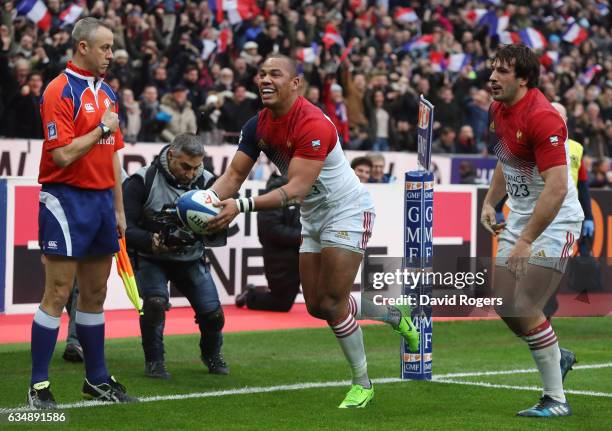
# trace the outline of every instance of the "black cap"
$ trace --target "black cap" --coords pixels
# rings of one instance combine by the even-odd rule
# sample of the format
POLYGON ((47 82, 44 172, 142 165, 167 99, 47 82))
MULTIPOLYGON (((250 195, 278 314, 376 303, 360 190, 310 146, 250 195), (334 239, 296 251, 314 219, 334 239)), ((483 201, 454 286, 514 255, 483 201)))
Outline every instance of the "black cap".
POLYGON ((171 90, 171 92, 187 91, 187 88, 182 84, 178 84, 174 86, 173 86, 171 90))

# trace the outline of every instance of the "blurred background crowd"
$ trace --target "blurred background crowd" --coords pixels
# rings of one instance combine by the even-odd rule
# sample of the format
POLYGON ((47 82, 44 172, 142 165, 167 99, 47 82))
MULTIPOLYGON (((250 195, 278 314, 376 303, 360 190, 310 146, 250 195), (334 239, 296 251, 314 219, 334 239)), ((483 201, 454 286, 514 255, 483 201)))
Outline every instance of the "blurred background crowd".
POLYGON ((3 0, 0 39, 0 137, 42 138, 38 101, 47 83, 63 69, 71 54, 70 34, 72 24, 82 16, 97 16, 112 28, 115 36, 114 60, 106 79, 119 96, 122 131, 128 142, 170 142, 177 133, 196 132, 206 136, 207 144, 236 143, 243 123, 261 108, 257 93, 257 66, 269 53, 278 52, 297 58, 305 96, 328 114, 337 127, 344 149, 416 152, 416 124, 420 93, 435 104, 434 153, 487 155, 487 114, 491 99, 487 90, 489 59, 501 43, 524 42, 539 53, 542 70, 540 88, 548 99, 567 107, 569 136, 583 144, 593 187, 606 187, 612 146, 612 50, 611 17, 607 0, 543 0, 504 2, 498 0, 464 1, 441 0, 428 2, 383 0, 306 1, 284 0, 152 0, 148 1, 94 0, 72 2, 61 0, 3 0))

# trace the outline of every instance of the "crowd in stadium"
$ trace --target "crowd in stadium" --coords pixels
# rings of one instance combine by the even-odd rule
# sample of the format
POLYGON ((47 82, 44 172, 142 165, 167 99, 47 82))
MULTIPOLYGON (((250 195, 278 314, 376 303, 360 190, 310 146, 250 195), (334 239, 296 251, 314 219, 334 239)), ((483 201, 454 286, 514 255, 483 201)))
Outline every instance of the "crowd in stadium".
POLYGON ((296 57, 303 77, 303 94, 327 113, 337 127, 344 148, 380 151, 416 151, 416 125, 419 93, 424 95, 435 104, 434 153, 487 154, 488 110, 491 100, 486 88, 489 72, 489 59, 499 43, 523 42, 539 52, 543 72, 540 87, 546 97, 567 107, 569 136, 583 144, 593 187, 606 187, 612 146, 612 42, 608 1, 603 0, 535 1, 508 3, 497 0, 424 2, 384 0, 312 1, 278 0, 197 1, 173 0, 128 1, 120 0, 91 0, 73 3, 62 0, 3 0, 0 36, 0 137, 43 138, 38 104, 46 84, 62 71, 72 52, 70 37, 72 25, 79 16, 97 16, 115 32, 114 61, 106 79, 119 96, 121 126, 127 142, 170 142, 178 133, 195 132, 206 135, 206 144, 236 143, 242 125, 261 108, 256 85, 258 64, 273 51, 296 57))

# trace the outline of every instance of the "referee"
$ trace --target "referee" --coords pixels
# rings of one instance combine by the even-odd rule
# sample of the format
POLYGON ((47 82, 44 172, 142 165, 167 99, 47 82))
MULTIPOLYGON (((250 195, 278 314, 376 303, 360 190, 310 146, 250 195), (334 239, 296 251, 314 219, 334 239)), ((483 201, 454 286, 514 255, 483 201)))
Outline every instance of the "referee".
POLYGON ((113 254, 118 251, 118 236, 124 236, 126 225, 122 199, 120 162, 117 153, 125 145, 118 124, 117 97, 103 78, 112 60, 113 32, 95 18, 86 18, 77 22, 73 31, 74 55, 64 71, 49 84, 43 95, 41 107, 44 135, 44 140, 38 181, 41 185, 39 216, 39 243, 45 258, 45 289, 42 301, 34 316, 31 339, 32 373, 27 399, 30 408, 54 408, 56 404, 50 389, 48 370, 57 339, 61 313, 71 292, 75 276, 80 289, 75 320, 77 335, 83 349, 86 374, 82 391, 87 398, 111 402, 136 402, 107 370, 104 353, 104 320, 103 307, 113 254))

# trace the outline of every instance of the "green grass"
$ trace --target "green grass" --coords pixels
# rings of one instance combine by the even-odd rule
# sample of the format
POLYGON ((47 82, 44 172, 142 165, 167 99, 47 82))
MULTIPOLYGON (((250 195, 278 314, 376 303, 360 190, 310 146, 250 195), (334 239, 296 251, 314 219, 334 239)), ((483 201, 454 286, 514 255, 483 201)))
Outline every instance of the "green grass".
MULTIPOLYGON (((553 429, 609 429, 609 413, 612 409, 612 398, 577 395, 568 395, 575 415, 569 418, 540 421, 514 417, 515 411, 533 405, 539 396, 538 392, 491 388, 432 382, 403 382, 376 385, 376 396, 368 409, 343 411, 336 408, 349 387, 320 388, 142 403, 66 410, 70 416, 69 429, 169 429, 244 430, 329 429, 340 430, 457 429, 496 430, 553 429)), ((167 365, 173 377, 168 382, 144 378, 142 350, 139 337, 107 341, 107 358, 110 369, 128 388, 130 393, 141 397, 313 382, 345 380, 349 378, 348 368, 332 333, 326 329, 295 330, 226 334, 224 352, 231 369, 230 376, 213 376, 206 373, 198 358, 198 339, 196 335, 166 337, 167 365)), ((458 372, 532 368, 534 364, 524 343, 515 337, 498 321, 435 323, 434 328, 434 375, 458 372)), ((555 319, 554 326, 561 343, 575 351, 581 364, 611 362, 612 317, 584 319, 555 319)), ((23 406, 29 378, 29 344, 0 345, 0 408, 23 406)), ((365 326, 364 331, 371 378, 396 377, 399 373, 399 339, 389 328, 382 326, 365 326)), ((60 357, 65 344, 59 342, 51 367, 51 382, 56 399, 61 403, 78 402, 83 376, 82 365, 65 363, 60 357)), ((612 368, 571 371, 567 380, 567 389, 612 392, 612 368)), ((459 380, 515 385, 539 385, 537 373, 463 378, 459 380)), ((35 425, 32 429, 58 428, 35 425)))

